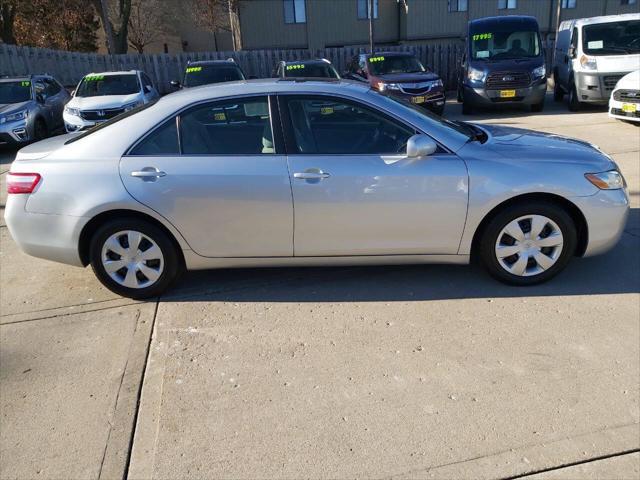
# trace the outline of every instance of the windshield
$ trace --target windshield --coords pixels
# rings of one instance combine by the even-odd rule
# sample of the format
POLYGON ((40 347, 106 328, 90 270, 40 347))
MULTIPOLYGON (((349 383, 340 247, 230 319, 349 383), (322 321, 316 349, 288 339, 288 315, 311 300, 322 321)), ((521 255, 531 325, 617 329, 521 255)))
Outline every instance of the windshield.
POLYGON ((489 32, 471 33, 471 58, 490 61, 491 60, 531 58, 539 56, 541 52, 539 36, 537 31, 511 31, 503 32, 497 31, 489 32))
POLYGON ((109 75, 99 74, 97 75, 87 75, 81 82, 76 91, 75 97, 86 97, 116 95, 127 95, 137 93, 141 90, 136 74, 115 75, 109 75))
POLYGON ((285 77, 327 78, 339 78, 339 76, 332 65, 323 63, 324 64, 293 64, 285 66, 285 77))
POLYGON ((425 109, 402 98, 392 95, 385 95, 385 97, 393 101, 422 115, 427 117, 431 120, 439 123, 453 129, 459 133, 466 136, 470 139, 474 137, 476 133, 473 128, 461 122, 461 123, 448 120, 425 109))
POLYGON ((31 81, 13 81, 11 82, 0 82, 0 104, 7 104, 22 103, 31 99, 31 81))
POLYGON ((640 53, 640 20, 632 20, 630 21, 625 21, 588 25, 583 27, 583 52, 590 55, 609 55, 632 54, 640 53))
POLYGON ((244 80, 244 76, 241 70, 237 66, 229 65, 198 65, 196 66, 187 67, 184 79, 184 86, 188 87, 192 87, 209 84, 231 81, 244 80))
POLYGON ((412 56, 400 56, 396 55, 390 56, 373 56, 368 59, 369 71, 374 75, 380 75, 398 73, 411 73, 424 72, 426 69, 416 57, 412 56))

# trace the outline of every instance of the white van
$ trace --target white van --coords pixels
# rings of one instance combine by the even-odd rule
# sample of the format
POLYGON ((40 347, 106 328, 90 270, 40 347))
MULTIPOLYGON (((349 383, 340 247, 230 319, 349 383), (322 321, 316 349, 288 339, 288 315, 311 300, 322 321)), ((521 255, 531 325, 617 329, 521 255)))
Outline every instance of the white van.
POLYGON ((556 39, 553 64, 554 96, 555 101, 561 101, 566 92, 569 96, 569 110, 574 111, 579 110, 581 103, 607 104, 616 83, 626 74, 640 68, 640 13, 605 16, 570 20, 562 22, 556 39))

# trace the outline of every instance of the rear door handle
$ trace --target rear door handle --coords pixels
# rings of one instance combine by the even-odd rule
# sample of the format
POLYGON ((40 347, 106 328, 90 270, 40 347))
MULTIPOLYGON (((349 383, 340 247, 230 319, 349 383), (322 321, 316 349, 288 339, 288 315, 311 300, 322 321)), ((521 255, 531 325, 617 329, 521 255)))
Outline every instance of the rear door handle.
POLYGON ((154 167, 145 167, 139 171, 132 171, 130 175, 133 177, 140 178, 144 181, 154 181, 158 178, 166 176, 166 172, 161 171, 154 167))
POLYGON ((320 172, 314 171, 309 171, 305 172, 300 172, 294 173, 294 178, 298 179, 315 180, 329 178, 330 174, 325 172, 319 171, 320 172))

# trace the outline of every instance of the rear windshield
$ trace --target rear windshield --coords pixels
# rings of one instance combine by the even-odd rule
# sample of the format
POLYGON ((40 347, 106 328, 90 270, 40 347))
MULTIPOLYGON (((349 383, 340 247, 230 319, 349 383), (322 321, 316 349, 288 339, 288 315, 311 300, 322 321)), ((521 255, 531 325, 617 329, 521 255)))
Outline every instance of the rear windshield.
POLYGON ((0 82, 0 104, 5 104, 22 103, 31 99, 31 82, 27 80, 22 81, 0 82))
POLYGON ((378 55, 368 58, 369 71, 374 75, 380 75, 398 73, 411 73, 424 72, 426 69, 416 57, 412 56, 400 56, 396 55, 390 56, 378 55))
POLYGON ((285 65, 284 69, 286 77, 296 77, 319 78, 339 78, 339 75, 332 65, 324 63, 320 64, 293 64, 285 65))
POLYGON ((595 55, 609 55, 632 54, 640 53, 640 20, 614 22, 601 24, 587 25, 583 27, 583 50, 586 54, 595 55))
POLYGON ((239 67, 231 65, 196 65, 187 67, 183 84, 187 87, 192 87, 209 84, 241 80, 245 79, 239 67))
POLYGON ((88 75, 84 77, 77 89, 75 95, 77 97, 86 97, 115 95, 125 95, 137 93, 141 90, 136 74, 110 75, 98 74, 96 75, 88 75))

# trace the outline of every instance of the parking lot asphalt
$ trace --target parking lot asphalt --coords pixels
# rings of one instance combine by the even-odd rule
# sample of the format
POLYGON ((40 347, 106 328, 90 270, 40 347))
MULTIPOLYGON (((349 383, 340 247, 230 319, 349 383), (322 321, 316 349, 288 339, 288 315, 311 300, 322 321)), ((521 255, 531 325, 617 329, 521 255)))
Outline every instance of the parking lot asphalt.
MULTIPOLYGON (((28 257, 18 250, 2 221, 0 236, 0 478, 158 478, 501 478, 530 474, 537 478, 637 478, 640 470, 640 170, 640 128, 609 119, 602 108, 573 113, 548 99, 546 111, 536 115, 521 111, 481 112, 465 119, 523 127, 580 138, 595 143, 617 161, 629 184, 632 206, 630 218, 619 246, 603 256, 576 260, 559 276, 547 284, 527 288, 507 287, 492 280, 477 266, 422 266, 223 270, 189 273, 177 287, 156 302, 140 302, 119 298, 101 287, 91 272, 28 257)), ((4 179, 14 153, 0 151, 0 209, 6 202, 4 179)), ((460 106, 450 101, 445 116, 462 119, 460 106)))

